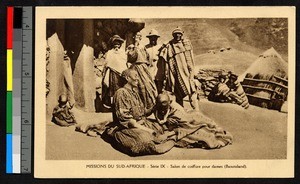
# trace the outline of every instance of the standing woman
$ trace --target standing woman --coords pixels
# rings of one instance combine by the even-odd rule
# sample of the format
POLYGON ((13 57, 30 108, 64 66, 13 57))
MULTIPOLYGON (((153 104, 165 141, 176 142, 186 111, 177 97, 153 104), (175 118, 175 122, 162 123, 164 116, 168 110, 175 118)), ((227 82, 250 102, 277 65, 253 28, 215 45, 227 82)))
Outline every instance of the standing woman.
POLYGON ((132 64, 130 68, 134 70, 138 73, 138 87, 139 93, 142 99, 145 106, 145 107, 149 109, 154 107, 158 93, 157 90, 155 83, 149 71, 149 56, 146 51, 145 47, 142 47, 140 44, 141 38, 142 40, 142 35, 138 32, 135 37, 135 45, 129 45, 127 54, 128 56, 128 62, 132 64))
POLYGON ((160 36, 156 30, 155 29, 151 29, 151 30, 147 36, 145 36, 149 39, 149 43, 146 45, 145 46, 146 52, 148 53, 149 57, 149 71, 152 77, 156 84, 156 75, 158 70, 157 65, 159 49, 161 48, 161 46, 157 41, 160 36))
POLYGON ((114 35, 114 36, 110 38, 110 42, 112 45, 112 49, 108 51, 105 55, 106 65, 104 69, 104 73, 102 93, 102 100, 105 105, 111 106, 112 98, 117 90, 123 86, 124 84, 124 79, 122 79, 121 75, 123 71, 127 69, 127 64, 126 66, 127 59, 125 51, 124 51, 120 48, 124 41, 120 36, 116 35, 114 35))

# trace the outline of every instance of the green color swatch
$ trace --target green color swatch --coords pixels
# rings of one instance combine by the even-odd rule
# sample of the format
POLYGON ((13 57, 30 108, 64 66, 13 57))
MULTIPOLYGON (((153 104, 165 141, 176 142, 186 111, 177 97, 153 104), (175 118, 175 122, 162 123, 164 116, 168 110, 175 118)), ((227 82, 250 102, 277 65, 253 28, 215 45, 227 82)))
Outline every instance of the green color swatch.
POLYGON ((12 91, 7 91, 6 102, 6 133, 7 133, 11 134, 12 132, 12 117, 13 119, 12 112, 12 91))

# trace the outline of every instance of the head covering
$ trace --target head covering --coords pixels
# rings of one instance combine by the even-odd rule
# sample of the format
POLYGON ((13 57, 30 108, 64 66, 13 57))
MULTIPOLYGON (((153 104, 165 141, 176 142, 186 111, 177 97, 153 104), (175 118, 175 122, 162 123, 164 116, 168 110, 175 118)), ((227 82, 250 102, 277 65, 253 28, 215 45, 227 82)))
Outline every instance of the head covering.
POLYGON ((228 73, 224 71, 222 71, 219 76, 220 79, 227 79, 228 75, 228 73))
POLYGON ((160 36, 157 30, 153 29, 151 29, 149 33, 146 37, 149 37, 147 38, 152 37, 160 37, 160 36))
POLYGON ((185 32, 179 27, 175 28, 172 32, 172 35, 176 34, 174 33, 179 33, 183 34, 185 32))
POLYGON ((126 49, 129 50, 133 50, 135 46, 133 45, 135 44, 132 44, 128 45, 126 49))
POLYGON ((137 32, 135 36, 135 38, 139 38, 140 41, 142 38, 142 34, 139 32, 137 32))
POLYGON ((112 43, 116 41, 118 41, 122 43, 124 42, 124 38, 123 40, 119 35, 115 35, 110 38, 110 42, 112 43))
POLYGON ((136 36, 142 37, 142 34, 139 32, 137 32, 135 36, 138 37, 136 36))

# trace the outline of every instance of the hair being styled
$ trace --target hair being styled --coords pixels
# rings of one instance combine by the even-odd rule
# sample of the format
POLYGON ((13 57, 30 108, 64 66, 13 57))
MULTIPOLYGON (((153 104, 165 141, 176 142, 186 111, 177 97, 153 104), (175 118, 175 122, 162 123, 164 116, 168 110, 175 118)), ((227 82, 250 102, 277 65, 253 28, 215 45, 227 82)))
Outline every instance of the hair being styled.
POLYGON ((121 76, 126 80, 126 79, 129 75, 131 73, 136 71, 130 68, 129 68, 123 71, 121 76))
POLYGON ((168 93, 167 92, 164 92, 160 93, 157 97, 157 101, 160 102, 163 100, 161 99, 168 99, 166 100, 170 101, 170 97, 168 93))

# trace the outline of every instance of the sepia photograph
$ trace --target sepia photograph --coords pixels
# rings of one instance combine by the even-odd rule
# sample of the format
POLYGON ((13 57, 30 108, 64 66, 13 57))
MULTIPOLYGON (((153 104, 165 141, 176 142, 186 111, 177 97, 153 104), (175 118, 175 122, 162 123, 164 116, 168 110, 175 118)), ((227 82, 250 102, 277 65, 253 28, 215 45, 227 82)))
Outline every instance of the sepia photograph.
POLYGON ((258 7, 250 8, 234 7, 228 8, 130 7, 119 8, 113 7, 41 7, 36 9, 36 34, 35 101, 36 105, 35 120, 35 177, 46 177, 116 178, 125 177, 141 178, 154 177, 166 178, 174 177, 292 177, 294 168, 294 130, 295 74, 295 9, 288 7, 258 7), (61 172, 68 168, 72 168, 72 173, 61 172), (128 176, 128 172, 136 173, 128 176))

